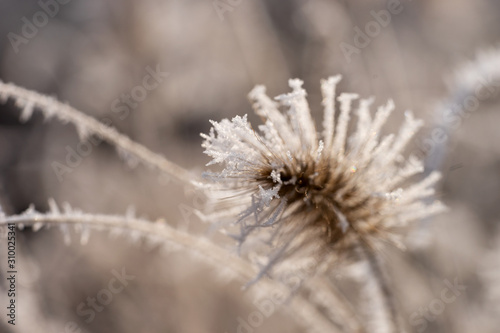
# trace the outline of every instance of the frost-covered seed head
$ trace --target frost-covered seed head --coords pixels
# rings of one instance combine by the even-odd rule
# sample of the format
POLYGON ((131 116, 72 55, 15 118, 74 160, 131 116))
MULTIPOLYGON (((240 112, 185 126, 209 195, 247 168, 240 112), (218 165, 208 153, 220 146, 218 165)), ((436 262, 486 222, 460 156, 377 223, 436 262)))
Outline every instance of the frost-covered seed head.
POLYGON ((205 217, 213 222, 226 225, 228 231, 235 225, 241 230, 237 237, 241 243, 247 242, 268 246, 265 252, 258 246, 251 249, 268 257, 267 266, 310 256, 324 255, 342 247, 350 246, 359 241, 396 240, 397 230, 408 222, 434 214, 444 209, 442 203, 422 201, 434 193, 432 187, 440 176, 436 171, 419 182, 408 184, 409 178, 423 171, 422 162, 412 155, 406 161, 401 154, 411 138, 422 124, 421 120, 415 120, 411 112, 405 113, 406 119, 398 133, 381 137, 381 129, 394 108, 392 100, 380 107, 372 118, 369 108, 373 102, 372 98, 361 100, 353 113, 357 118, 357 129, 348 137, 348 125, 357 94, 342 94, 336 98, 336 88, 341 76, 334 76, 321 82, 324 111, 323 131, 319 134, 310 113, 302 80, 289 80, 292 92, 278 96, 273 100, 268 97, 263 86, 257 86, 248 94, 256 113, 264 123, 254 130, 245 116, 211 122, 213 126, 209 134, 202 134, 205 151, 212 159, 208 165, 222 164, 222 171, 205 173, 206 177, 214 181, 213 193, 218 196, 213 213, 205 217), (339 115, 335 116, 337 104, 340 110, 339 115))

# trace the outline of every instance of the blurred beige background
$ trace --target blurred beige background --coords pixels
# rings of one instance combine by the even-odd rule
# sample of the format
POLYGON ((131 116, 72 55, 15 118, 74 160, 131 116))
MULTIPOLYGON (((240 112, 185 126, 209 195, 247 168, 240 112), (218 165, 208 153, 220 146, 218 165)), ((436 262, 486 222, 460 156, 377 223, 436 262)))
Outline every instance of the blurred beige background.
MULTIPOLYGON (((411 148, 420 150, 436 122, 440 101, 449 99, 455 93, 446 85, 458 67, 474 59, 478 51, 498 46, 500 27, 500 2, 490 0, 365 1, 298 0, 294 1, 249 1, 73 0, 44 8, 48 2, 1 0, 0 11, 0 79, 56 97, 94 117, 104 119, 131 138, 188 169, 201 173, 209 159, 202 153, 200 132, 209 132, 209 121, 248 113, 252 123, 258 123, 245 96, 255 84, 265 84, 271 97, 287 91, 288 78, 303 78, 317 124, 321 121, 319 80, 338 73, 344 75, 340 90, 376 96, 376 106, 393 97, 397 110, 387 128, 393 130, 401 123, 404 111, 410 109, 427 123, 411 148), (366 26, 377 21, 373 13, 389 12, 389 6, 397 8, 369 37, 366 26), (347 57, 342 49, 347 43, 358 50, 347 57), (41 25, 29 32, 25 21, 41 25), (46 24, 37 12, 49 12, 46 24), (152 72, 168 73, 151 80, 152 72), (365 41, 366 47, 357 47, 356 41, 365 41), (138 88, 157 83, 151 90, 138 88), (364 39, 356 32, 358 28, 366 34, 364 39)), ((54 321, 74 321, 86 332, 236 332, 238 316, 245 317, 253 308, 237 284, 224 285, 201 264, 180 254, 163 255, 157 250, 149 251, 123 238, 110 238, 107 233, 93 233, 89 245, 82 246, 76 241, 65 247, 59 231, 26 232, 18 232, 20 261, 24 267, 21 279, 27 301, 40 311, 40 332, 50 332, 54 321), (110 280, 111 270, 125 268, 138 278, 89 324, 74 312, 78 304, 87 297, 95 294, 110 280)), ((405 321, 440 294, 445 281, 459 278, 468 290, 425 326, 425 332, 496 332, 500 302, 490 290, 500 285, 498 257, 493 257, 500 220, 500 171, 499 96, 495 95, 481 103, 451 134, 442 154, 441 169, 444 175, 438 195, 450 208, 450 212, 423 224, 427 246, 388 256, 405 321), (483 271, 491 273, 497 278, 485 280, 483 271)), ((20 213, 33 202, 39 210, 46 210, 49 196, 88 212, 123 214, 129 205, 135 206, 137 214, 154 220, 159 218, 197 233, 201 230, 193 216, 187 217, 192 223, 188 227, 180 205, 194 199, 178 185, 163 181, 156 173, 142 167, 130 168, 118 158, 113 148, 103 142, 60 180, 52 167, 54 161, 64 163, 69 149, 76 150, 80 141, 73 127, 45 121, 38 115, 22 125, 12 103, 0 106, 0 201, 6 213, 20 213)), ((263 332, 301 332, 301 326, 278 313, 258 329, 263 332)), ((0 331, 10 332, 3 319, 0 331)), ((417 333, 419 325, 408 326, 417 333)))

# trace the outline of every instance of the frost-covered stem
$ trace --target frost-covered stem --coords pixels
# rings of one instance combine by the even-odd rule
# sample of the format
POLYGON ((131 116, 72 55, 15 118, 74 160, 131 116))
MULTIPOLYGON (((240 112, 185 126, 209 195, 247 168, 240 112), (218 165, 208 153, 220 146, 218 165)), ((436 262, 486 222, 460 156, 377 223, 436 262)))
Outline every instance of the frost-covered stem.
POLYGON ((379 289, 381 295, 383 299, 383 303, 386 311, 389 315, 389 321, 388 325, 393 333, 398 333, 402 332, 399 322, 398 313, 396 309, 395 299, 387 280, 384 274, 380 260, 373 248, 362 239, 359 243, 360 251, 366 260, 372 274, 370 274, 368 278, 373 277, 379 289))
POLYGON ((11 83, 5 83, 0 81, 0 101, 5 101, 10 97, 16 101, 16 105, 20 108, 22 122, 30 118, 33 111, 37 108, 41 110, 46 118, 53 116, 57 117, 62 123, 69 122, 76 127, 81 139, 85 139, 88 135, 95 135, 99 137, 120 149, 134 156, 146 164, 155 167, 182 182, 186 184, 192 184, 195 178, 190 172, 171 162, 164 157, 133 141, 113 128, 104 124, 66 104, 62 103, 51 97, 23 88, 11 83))
POLYGON ((216 261, 226 262, 227 267, 242 277, 251 278, 256 273, 240 260, 227 254, 222 248, 215 246, 207 240, 202 240, 193 235, 179 231, 164 223, 156 223, 141 219, 135 218, 128 218, 120 216, 82 213, 63 214, 59 213, 36 213, 28 215, 23 214, 0 218, 0 226, 10 223, 14 223, 19 226, 30 225, 34 226, 37 225, 79 225, 84 224, 98 229, 107 228, 127 229, 131 231, 137 231, 142 233, 160 237, 166 241, 174 244, 188 250, 196 252, 202 255, 211 262, 216 261))
MULTIPOLYGON (((36 213, 7 216, 0 216, 0 227, 12 222, 20 228, 30 224, 35 230, 41 226, 56 225, 54 226, 71 225, 80 226, 84 224, 99 229, 125 229, 132 232, 136 231, 148 235, 161 238, 164 242, 169 242, 199 256, 206 263, 219 270, 230 270, 241 281, 246 282, 254 278, 258 272, 255 268, 242 259, 231 254, 225 249, 216 245, 210 241, 175 229, 164 223, 157 223, 137 218, 130 218, 119 216, 82 213, 78 212, 72 213, 36 213)), ((340 333, 336 327, 328 321, 307 301, 297 294, 284 310, 291 311, 293 316, 301 319, 296 320, 311 332, 340 333)), ((289 292, 285 286, 269 279, 262 279, 256 287, 248 290, 255 293, 259 290, 260 294, 269 295, 272 290, 286 296, 289 292)))
POLYGON ((345 331, 349 332, 366 333, 365 327, 361 324, 360 319, 352 305, 338 289, 329 281, 324 277, 319 277, 319 276, 305 282, 304 286, 309 291, 311 301, 324 308, 331 320, 338 323, 345 331))

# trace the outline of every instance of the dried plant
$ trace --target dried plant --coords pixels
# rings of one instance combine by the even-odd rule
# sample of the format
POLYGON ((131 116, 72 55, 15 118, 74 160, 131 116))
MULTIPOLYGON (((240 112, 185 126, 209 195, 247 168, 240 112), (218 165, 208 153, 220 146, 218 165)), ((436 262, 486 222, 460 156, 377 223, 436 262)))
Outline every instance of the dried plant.
POLYGON ((200 1, 87 1, 41 0, 4 3, 0 24, 4 38, 0 48, 0 208, 0 283, 0 332, 184 332, 250 333, 281 332, 415 332, 496 333, 500 324, 500 152, 498 124, 500 120, 500 51, 498 44, 500 1, 246 1, 224 0, 200 1), (137 278, 107 305, 90 320, 78 311, 78 306, 107 286, 113 269, 125 269, 137 278), (10 300, 5 267, 13 236, 16 240, 16 326, 8 324, 5 307, 10 300))
POLYGON ((97 121, 56 100, 10 84, 0 83, 0 97, 4 101, 12 97, 21 111, 21 120, 28 120, 34 110, 41 110, 46 118, 53 117, 75 125, 81 139, 96 136, 113 144, 123 156, 136 159, 173 177, 183 184, 206 192, 210 199, 205 211, 199 212, 200 217, 238 240, 241 257, 235 257, 227 250, 204 237, 180 232, 163 223, 154 223, 129 215, 124 217, 87 214, 73 210, 68 206, 62 214, 54 201, 50 201, 51 211, 44 214, 31 209, 21 215, 2 217, 0 224, 15 223, 20 227, 30 225, 35 231, 44 226, 58 225, 69 241, 68 225, 73 225, 80 233, 83 244, 88 240, 90 228, 103 228, 123 231, 133 239, 144 237, 148 243, 159 243, 168 248, 181 248, 216 266, 224 276, 236 276, 247 283, 253 280, 265 295, 266 284, 279 285, 284 273, 299 270, 312 262, 314 268, 301 279, 310 295, 309 301, 302 298, 301 293, 293 291, 291 310, 298 315, 309 330, 321 332, 347 331, 398 332, 402 330, 393 297, 378 255, 379 244, 387 242, 400 245, 399 236, 409 222, 441 212, 446 208, 439 201, 427 202, 434 193, 433 186, 439 179, 439 173, 434 172, 422 180, 412 181, 423 169, 422 161, 413 156, 404 159, 403 150, 423 122, 414 119, 410 111, 405 113, 406 119, 398 134, 381 135, 383 125, 395 107, 392 101, 379 108, 372 119, 369 108, 374 98, 362 99, 354 112, 358 119, 355 131, 348 136, 349 120, 356 94, 342 94, 336 99, 336 88, 341 76, 334 76, 322 82, 324 114, 323 131, 318 135, 300 79, 288 81, 293 92, 276 97, 277 102, 267 97, 263 86, 256 86, 249 95, 256 113, 264 122, 257 131, 252 128, 246 116, 215 122, 209 134, 203 134, 205 153, 213 159, 208 165, 223 164, 223 170, 205 173, 205 181, 97 121), (332 282, 323 276, 333 270, 339 257, 351 255, 367 265, 357 279, 363 286, 363 295, 374 310, 362 320, 353 316, 349 319, 331 315, 324 317, 318 308, 325 307, 340 313, 350 313, 351 304, 331 288, 324 288, 332 282))
POLYGON ((242 231, 237 237, 241 243, 254 234, 269 246, 262 252, 269 257, 268 266, 280 261, 291 260, 290 267, 300 259, 320 256, 319 260, 328 262, 344 249, 364 243, 366 247, 374 249, 377 241, 392 241, 398 243, 397 230, 414 220, 432 215, 443 210, 444 206, 438 201, 428 204, 422 200, 434 194, 432 187, 440 177, 437 171, 415 184, 408 184, 408 179, 423 171, 422 161, 411 155, 406 161, 401 153, 422 122, 414 119, 411 112, 405 112, 406 120, 397 135, 381 136, 382 126, 394 108, 392 101, 379 108, 372 121, 369 108, 373 98, 361 100, 356 111, 358 119, 356 131, 347 138, 348 126, 352 102, 358 95, 344 93, 339 96, 340 112, 335 127, 335 90, 341 76, 336 76, 322 82, 324 112, 323 131, 319 138, 307 104, 305 91, 300 80, 290 80, 291 93, 275 97, 279 104, 267 97, 263 86, 258 86, 248 95, 254 103, 255 112, 264 120, 257 133, 251 126, 246 116, 215 122, 209 135, 203 134, 205 151, 213 159, 208 165, 223 164, 224 168, 221 172, 210 172, 205 175, 217 185, 210 188, 224 198, 213 203, 215 217, 206 217, 230 225, 238 225, 242 231), (286 115, 280 112, 279 107, 286 108, 286 115))

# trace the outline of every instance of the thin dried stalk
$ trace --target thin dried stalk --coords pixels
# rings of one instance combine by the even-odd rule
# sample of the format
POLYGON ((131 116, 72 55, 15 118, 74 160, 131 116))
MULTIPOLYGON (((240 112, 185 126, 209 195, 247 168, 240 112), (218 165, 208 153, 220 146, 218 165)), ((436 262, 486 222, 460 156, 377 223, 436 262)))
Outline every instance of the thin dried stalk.
POLYGON ((366 330, 359 317, 352 305, 345 297, 340 290, 323 276, 317 276, 307 281, 305 281, 304 286, 310 294, 310 300, 316 304, 326 309, 327 314, 331 321, 339 324, 343 328, 342 331, 353 332, 366 333, 366 330))
POLYGON ((369 268, 369 273, 364 276, 365 281, 367 284, 367 289, 372 289, 372 293, 365 293, 375 295, 374 299, 379 299, 384 308, 385 309, 376 309, 376 306, 372 306, 374 311, 384 311, 386 319, 385 321, 380 323, 385 327, 384 332, 388 329, 390 330, 386 332, 400 333, 403 332, 396 307, 394 295, 389 285, 379 258, 377 254, 369 244, 362 240, 359 243, 359 250, 369 268), (370 286, 370 283, 374 285, 379 290, 376 290, 370 286))
POLYGON ((39 109, 46 118, 55 117, 64 123, 72 123, 76 128, 81 140, 85 140, 89 136, 94 135, 99 137, 123 151, 137 158, 145 164, 156 168, 165 173, 186 184, 192 184, 197 178, 188 171, 177 165, 171 162, 164 157, 133 141, 113 128, 106 125, 66 104, 62 103, 51 97, 23 88, 11 83, 5 83, 0 81, 0 101, 5 101, 9 98, 14 99, 21 112, 20 121, 25 121, 30 118, 34 110, 39 109))
MULTIPOLYGON (((64 213, 55 212, 45 213, 39 213, 31 210, 24 214, 0 217, 0 226, 12 223, 19 227, 30 226, 37 230, 44 226, 63 226, 73 225, 80 228, 84 225, 98 229, 112 229, 124 230, 129 233, 138 232, 143 235, 149 235, 170 245, 176 249, 180 248, 192 254, 204 262, 214 267, 217 271, 226 276, 231 275, 241 281, 247 282, 257 276, 258 270, 239 257, 232 255, 226 250, 216 245, 207 239, 202 238, 179 231, 164 223, 156 223, 142 219, 111 215, 91 214, 78 212, 64 213)), ((291 311, 294 318, 300 318, 299 323, 311 332, 339 332, 334 325, 327 320, 307 301, 298 295, 291 299, 289 306, 283 309, 291 311)), ((290 293, 285 286, 270 279, 261 279, 258 284, 248 290, 260 295, 268 295, 272 291, 280 292, 283 296, 290 293)), ((63 232, 67 233, 68 229, 64 227, 63 232)))

